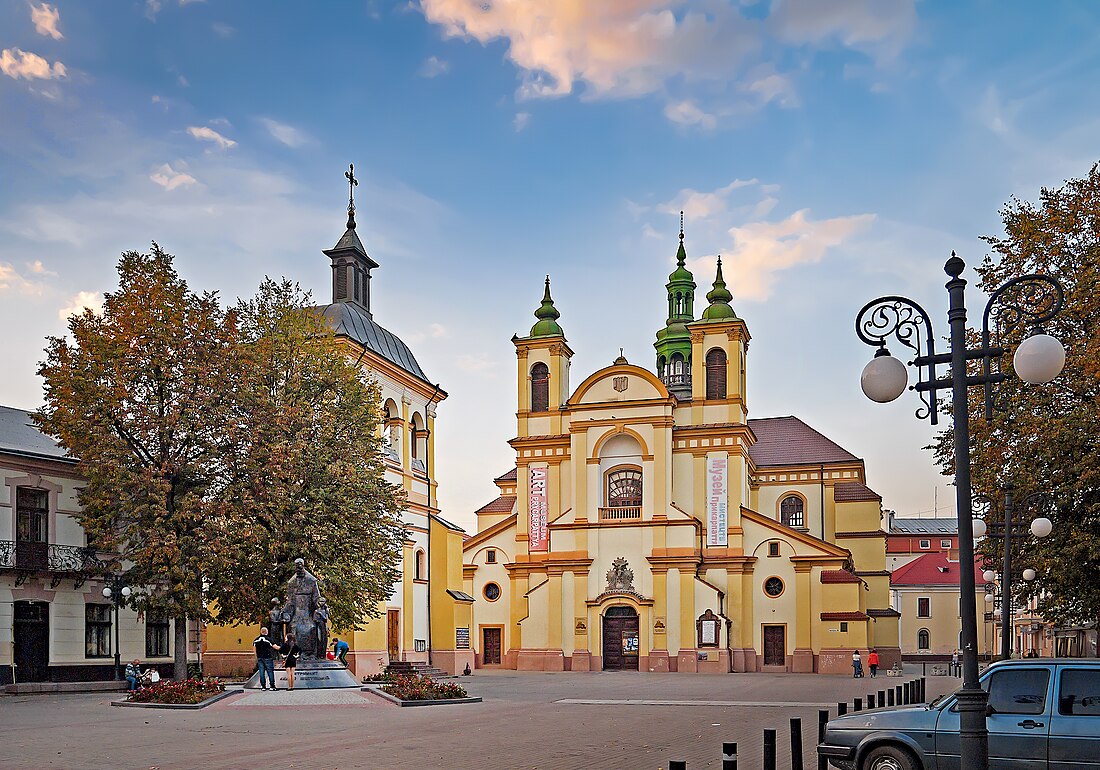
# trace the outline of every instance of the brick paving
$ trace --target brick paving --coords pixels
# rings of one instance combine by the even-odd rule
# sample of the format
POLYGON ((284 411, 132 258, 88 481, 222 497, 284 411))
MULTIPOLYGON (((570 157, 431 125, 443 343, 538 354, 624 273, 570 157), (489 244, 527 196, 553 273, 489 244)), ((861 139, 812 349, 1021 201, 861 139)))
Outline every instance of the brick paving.
MULTIPOLYGON (((0 767, 4 770, 43 770, 47 768, 147 770, 248 770, 252 768, 318 770, 435 770, 663 770, 670 759, 686 759, 689 770, 720 767, 721 743, 736 740, 742 770, 760 768, 764 727, 777 729, 780 768, 789 758, 789 718, 803 719, 805 767, 814 768, 818 705, 852 700, 905 681, 882 677, 876 680, 829 676, 769 674, 708 675, 611 673, 522 673, 496 670, 461 679, 471 694, 485 698, 479 704, 403 709, 357 691, 252 692, 239 694, 197 712, 110 708, 108 693, 1 697, 0 702, 0 767)), ((958 687, 956 678, 928 677, 929 698, 958 687)))

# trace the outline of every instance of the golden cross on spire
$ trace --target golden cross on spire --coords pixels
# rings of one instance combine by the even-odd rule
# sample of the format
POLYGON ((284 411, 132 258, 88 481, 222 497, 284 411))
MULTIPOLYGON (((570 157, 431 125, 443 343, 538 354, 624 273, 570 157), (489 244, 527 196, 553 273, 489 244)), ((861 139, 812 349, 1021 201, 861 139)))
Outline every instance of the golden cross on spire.
POLYGON ((345 176, 349 182, 349 205, 348 207, 349 213, 354 211, 354 187, 358 185, 358 181, 354 175, 354 165, 349 163, 349 171, 345 172, 345 176))

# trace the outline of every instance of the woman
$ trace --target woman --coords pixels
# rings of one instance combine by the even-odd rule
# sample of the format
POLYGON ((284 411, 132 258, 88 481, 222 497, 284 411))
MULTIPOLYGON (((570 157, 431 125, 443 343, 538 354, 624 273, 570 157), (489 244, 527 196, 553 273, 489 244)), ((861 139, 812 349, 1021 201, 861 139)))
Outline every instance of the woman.
POLYGON ((863 675, 863 667, 861 657, 858 649, 853 652, 852 658, 853 678, 861 678, 863 675))
POLYGON ((294 633, 289 633, 278 651, 285 656, 284 666, 287 677, 287 690, 294 690, 294 673, 298 657, 302 653, 299 647, 296 643, 294 633))

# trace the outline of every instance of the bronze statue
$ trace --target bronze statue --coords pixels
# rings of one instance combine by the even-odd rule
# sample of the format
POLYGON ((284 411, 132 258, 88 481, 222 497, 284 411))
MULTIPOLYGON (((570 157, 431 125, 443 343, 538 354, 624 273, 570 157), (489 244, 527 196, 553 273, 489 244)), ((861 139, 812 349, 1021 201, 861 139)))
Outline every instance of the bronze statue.
POLYGON ((325 652, 324 648, 318 648, 317 630, 314 615, 320 603, 320 593, 317 578, 306 570, 304 559, 299 558, 295 560, 295 574, 288 582, 286 603, 282 613, 288 617, 289 626, 288 631, 293 633, 304 658, 324 658, 325 652))
POLYGON ((321 597, 317 608, 314 613, 314 620, 316 632, 317 644, 317 657, 327 659, 328 639, 328 630, 329 612, 326 599, 321 597))

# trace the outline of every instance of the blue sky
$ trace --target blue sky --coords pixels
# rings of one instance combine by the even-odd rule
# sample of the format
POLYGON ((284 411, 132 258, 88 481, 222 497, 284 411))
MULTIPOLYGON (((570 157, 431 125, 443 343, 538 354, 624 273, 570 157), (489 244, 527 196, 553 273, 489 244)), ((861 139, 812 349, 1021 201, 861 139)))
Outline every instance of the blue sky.
POLYGON ((933 430, 913 417, 915 395, 881 407, 862 398, 857 377, 870 352, 852 333, 854 314, 865 301, 884 293, 907 293, 944 318, 943 264, 953 248, 973 265, 986 253, 978 235, 1000 232, 998 210, 1013 195, 1031 199, 1100 159, 1100 5, 1084 2, 912 2, 908 0, 605 0, 426 0, 311 4, 178 0, 90 3, 0 0, 0 318, 1 404, 34 409, 42 397, 35 371, 47 335, 63 333, 65 312, 95 302, 113 283, 118 253, 162 243, 195 288, 218 289, 227 300, 252 293, 264 275, 292 277, 327 300, 331 274, 323 254, 343 232, 346 164, 356 164, 359 233, 380 267, 373 282, 375 318, 412 345, 424 370, 450 393, 438 423, 440 497, 446 516, 472 528, 472 511, 494 495, 491 478, 511 466, 516 362, 510 337, 529 329, 546 272, 572 348, 574 386, 624 349, 630 361, 653 366, 653 335, 663 322, 663 285, 673 263, 680 208, 687 210, 686 241, 701 308, 720 252, 737 309, 751 330, 748 406, 752 417, 796 414, 866 460, 871 484, 901 515, 930 514, 938 491, 941 516, 952 512, 953 492, 922 450, 933 430))

